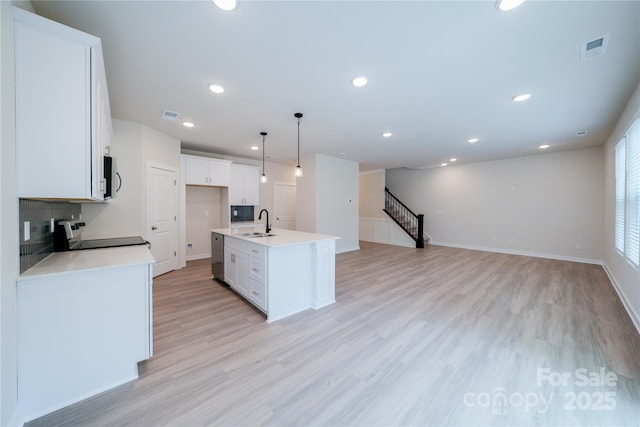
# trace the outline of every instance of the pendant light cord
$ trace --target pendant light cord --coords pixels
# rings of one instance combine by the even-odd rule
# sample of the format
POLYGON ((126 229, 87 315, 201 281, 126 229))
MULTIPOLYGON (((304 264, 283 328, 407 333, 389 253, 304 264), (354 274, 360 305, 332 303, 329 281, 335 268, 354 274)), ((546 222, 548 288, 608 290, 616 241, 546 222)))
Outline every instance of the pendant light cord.
POLYGON ((298 138, 297 150, 298 152, 297 157, 298 159, 297 164, 298 168, 300 164, 300 144, 299 129, 301 118, 298 118, 297 125, 297 140, 298 138))

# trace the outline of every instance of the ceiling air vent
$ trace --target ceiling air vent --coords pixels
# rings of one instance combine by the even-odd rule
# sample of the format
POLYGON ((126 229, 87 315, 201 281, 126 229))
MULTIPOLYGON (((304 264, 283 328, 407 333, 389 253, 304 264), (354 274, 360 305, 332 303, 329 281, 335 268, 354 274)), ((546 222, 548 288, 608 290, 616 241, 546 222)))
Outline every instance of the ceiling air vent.
POLYGON ((608 46, 609 38, 609 34, 605 35, 589 41, 583 44, 581 48, 581 61, 584 61, 590 58, 603 55, 606 53, 608 46))
POLYGON ((167 120, 172 121, 176 119, 179 115, 179 113, 170 111, 168 110, 164 110, 161 116, 161 118, 167 120))

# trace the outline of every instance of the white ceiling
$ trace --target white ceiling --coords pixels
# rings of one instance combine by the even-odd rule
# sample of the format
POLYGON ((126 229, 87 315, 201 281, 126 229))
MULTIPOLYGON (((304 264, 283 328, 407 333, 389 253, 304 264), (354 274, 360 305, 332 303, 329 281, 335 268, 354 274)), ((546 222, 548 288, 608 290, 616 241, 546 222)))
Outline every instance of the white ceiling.
POLYGON ((362 169, 435 166, 454 156, 461 163, 536 154, 541 143, 552 144, 548 150, 565 150, 604 144, 635 86, 640 82, 640 1, 526 1, 518 10, 498 12, 493 1, 241 1, 237 10, 222 12, 210 0, 194 1, 33 1, 37 13, 102 38, 112 113, 117 118, 142 123, 181 140, 184 148, 249 158, 261 158, 262 152, 249 150, 250 145, 261 145, 260 131, 268 132, 266 154, 278 162, 296 164, 296 111, 305 114, 300 127, 301 154, 318 153, 359 161, 362 169), (610 37, 607 54, 580 62, 582 44, 609 33, 610 37), (365 88, 353 88, 350 79, 362 73, 370 79, 365 88), (171 122, 160 119, 164 108, 181 113, 179 121, 171 122), (522 91, 534 94, 529 101, 517 104, 509 99, 522 91), (215 95, 206 88, 216 82, 227 89, 222 95, 215 95), (197 124, 192 130, 183 127, 179 122, 186 119, 197 124), (473 135, 481 140, 475 144, 465 142, 473 135), (394 133, 390 139, 380 137, 385 130, 394 133), (589 131, 586 137, 575 137, 582 130, 589 131))

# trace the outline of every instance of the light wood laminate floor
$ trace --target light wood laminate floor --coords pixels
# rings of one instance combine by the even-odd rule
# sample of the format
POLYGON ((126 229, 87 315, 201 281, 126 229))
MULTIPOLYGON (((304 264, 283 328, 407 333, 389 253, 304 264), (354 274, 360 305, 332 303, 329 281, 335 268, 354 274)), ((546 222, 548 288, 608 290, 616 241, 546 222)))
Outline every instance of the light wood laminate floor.
POLYGON ((317 311, 310 310, 268 325, 263 316, 225 287, 211 280, 209 260, 189 261, 187 268, 156 278, 154 285, 154 357, 140 366, 140 379, 31 422, 27 426, 77 425, 276 426, 499 425, 571 426, 576 425, 640 425, 640 339, 601 266, 434 246, 421 250, 361 242, 361 250, 336 256, 336 304, 317 311), (597 381, 602 373, 607 382, 597 381))

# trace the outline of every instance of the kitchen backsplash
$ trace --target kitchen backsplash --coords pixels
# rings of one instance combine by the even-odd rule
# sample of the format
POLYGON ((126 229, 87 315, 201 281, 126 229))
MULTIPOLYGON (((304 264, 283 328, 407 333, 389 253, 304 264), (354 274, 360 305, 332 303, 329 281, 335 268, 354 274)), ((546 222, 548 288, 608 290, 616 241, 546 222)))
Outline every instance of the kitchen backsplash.
POLYGON ((81 211, 81 205, 67 202, 52 202, 35 200, 19 199, 19 220, 20 246, 20 272, 22 273, 53 252, 53 235, 50 225, 51 218, 58 220, 64 219, 79 218, 81 211), (24 239, 24 225, 25 221, 30 221, 30 240, 25 242, 24 239))

